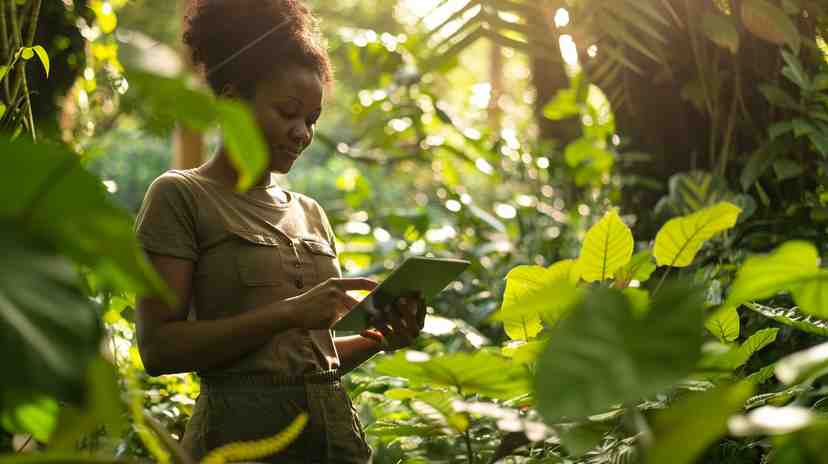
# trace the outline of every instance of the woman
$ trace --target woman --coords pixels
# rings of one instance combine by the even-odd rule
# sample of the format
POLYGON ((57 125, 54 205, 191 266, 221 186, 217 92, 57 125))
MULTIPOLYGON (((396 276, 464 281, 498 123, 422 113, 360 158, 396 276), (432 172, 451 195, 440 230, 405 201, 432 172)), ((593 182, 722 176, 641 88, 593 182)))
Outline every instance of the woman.
POLYGON ((423 305, 419 298, 400 299, 386 322, 358 336, 333 338, 330 326, 357 303, 346 291, 373 289, 376 282, 360 278, 341 278, 333 232, 323 209, 312 198, 269 184, 270 172, 287 173, 311 140, 332 75, 326 50, 317 43, 310 12, 298 0, 207 0, 194 3, 183 35, 195 63, 203 67, 213 92, 248 103, 269 147, 270 160, 266 173, 254 188, 242 194, 234 190, 238 177, 223 146, 212 159, 196 169, 168 172, 156 179, 147 193, 136 226, 138 236, 152 263, 178 297, 174 308, 153 297, 138 301, 137 324, 139 349, 146 369, 151 375, 198 371, 203 388, 182 442, 196 458, 228 442, 266 438, 279 432, 303 411, 311 416, 302 436, 285 451, 270 458, 272 462, 368 463, 371 455, 355 411, 338 378, 377 353, 409 346, 422 329, 423 305), (187 320, 191 307, 196 319, 187 320))

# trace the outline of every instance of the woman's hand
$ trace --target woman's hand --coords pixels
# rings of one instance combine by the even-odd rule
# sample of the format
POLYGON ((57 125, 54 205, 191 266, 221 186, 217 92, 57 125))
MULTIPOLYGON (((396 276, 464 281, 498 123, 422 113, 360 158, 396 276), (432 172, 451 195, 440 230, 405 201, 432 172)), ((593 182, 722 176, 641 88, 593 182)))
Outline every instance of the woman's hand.
POLYGON ((334 324, 351 310, 359 301, 347 294, 346 291, 357 290, 372 290, 378 285, 375 281, 364 278, 330 278, 298 296, 285 300, 290 306, 290 311, 295 326, 309 330, 320 329, 330 329, 334 324))
POLYGON ((379 319, 375 321, 375 327, 365 330, 360 334, 377 342, 382 350, 388 352, 411 346, 419 335, 424 326, 426 311, 424 300, 419 296, 399 297, 392 306, 383 308, 383 312, 379 319))

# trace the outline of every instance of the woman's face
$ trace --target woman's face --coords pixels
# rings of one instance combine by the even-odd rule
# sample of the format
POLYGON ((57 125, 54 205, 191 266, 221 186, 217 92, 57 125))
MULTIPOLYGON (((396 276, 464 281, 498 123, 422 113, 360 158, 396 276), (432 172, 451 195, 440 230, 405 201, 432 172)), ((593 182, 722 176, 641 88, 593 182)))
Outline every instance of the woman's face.
POLYGON ((308 66, 292 65, 273 76, 263 79, 257 83, 252 104, 255 116, 269 149, 270 158, 267 170, 271 172, 287 173, 302 152, 312 141, 316 122, 321 113, 324 89, 323 83, 318 73, 308 66))

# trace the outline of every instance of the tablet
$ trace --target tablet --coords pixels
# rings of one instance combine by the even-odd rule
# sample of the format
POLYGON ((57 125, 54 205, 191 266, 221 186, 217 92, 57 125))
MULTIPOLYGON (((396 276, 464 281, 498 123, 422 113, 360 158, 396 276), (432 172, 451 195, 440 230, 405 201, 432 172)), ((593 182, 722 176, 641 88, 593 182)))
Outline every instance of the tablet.
POLYGON ((333 329, 338 331, 359 332, 371 326, 374 317, 380 314, 381 310, 400 297, 420 293, 427 302, 436 296, 461 274, 470 265, 468 261, 456 259, 409 257, 399 266, 355 307, 334 325, 333 329))

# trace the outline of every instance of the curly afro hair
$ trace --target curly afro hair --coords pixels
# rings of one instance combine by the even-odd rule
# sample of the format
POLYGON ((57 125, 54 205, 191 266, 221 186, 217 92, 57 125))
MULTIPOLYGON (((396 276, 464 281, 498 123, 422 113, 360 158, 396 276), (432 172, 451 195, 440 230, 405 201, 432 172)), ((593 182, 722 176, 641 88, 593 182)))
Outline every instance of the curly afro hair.
POLYGON ((332 69, 327 51, 319 37, 315 19, 308 8, 299 0, 192 0, 185 22, 183 37, 184 44, 189 48, 193 63, 202 69, 213 92, 220 95, 228 84, 236 88, 243 98, 252 98, 257 81, 291 64, 307 66, 316 71, 327 86, 332 80, 332 69))

